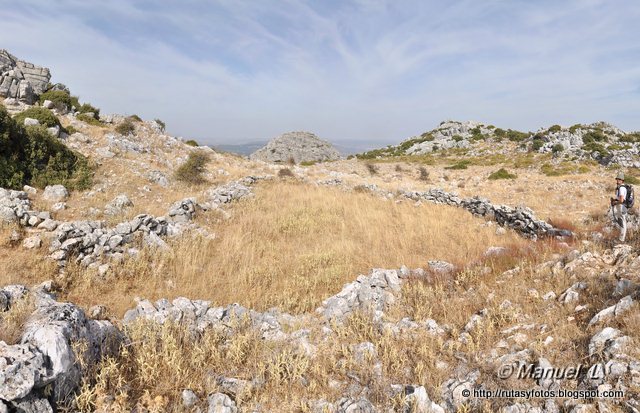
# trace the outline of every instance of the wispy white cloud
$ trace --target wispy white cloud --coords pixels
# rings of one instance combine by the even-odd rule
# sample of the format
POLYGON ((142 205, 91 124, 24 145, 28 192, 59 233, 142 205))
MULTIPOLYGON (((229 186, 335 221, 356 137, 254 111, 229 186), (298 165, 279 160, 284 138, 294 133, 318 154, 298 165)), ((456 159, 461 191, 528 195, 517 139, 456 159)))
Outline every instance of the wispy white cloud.
POLYGON ((165 119, 171 132, 214 143, 268 138, 292 129, 309 129, 328 139, 386 140, 394 142, 432 127, 445 118, 477 119, 513 128, 532 129, 553 123, 589 122, 604 119, 627 129, 640 129, 636 115, 640 110, 640 53, 638 21, 640 4, 632 0, 606 1, 591 0, 553 1, 364 1, 328 1, 292 0, 256 2, 235 0, 162 2, 114 0, 107 2, 83 0, 19 1, 0 0, 0 46, 27 60, 51 67, 55 80, 68 84, 73 92, 103 108, 104 112, 137 113, 144 117, 165 119))

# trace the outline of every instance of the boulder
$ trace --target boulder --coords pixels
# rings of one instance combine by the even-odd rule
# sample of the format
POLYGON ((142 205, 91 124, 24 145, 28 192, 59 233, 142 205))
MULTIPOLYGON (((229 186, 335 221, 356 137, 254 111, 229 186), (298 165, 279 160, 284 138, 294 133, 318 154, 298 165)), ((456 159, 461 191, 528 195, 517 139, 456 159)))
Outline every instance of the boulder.
POLYGON ((208 396, 208 413, 237 413, 238 409, 234 401, 226 395, 222 393, 216 393, 208 396))
POLYGON ((46 186, 43 193, 43 199, 52 202, 61 202, 66 200, 69 196, 67 189, 62 185, 53 185, 49 186, 46 186))

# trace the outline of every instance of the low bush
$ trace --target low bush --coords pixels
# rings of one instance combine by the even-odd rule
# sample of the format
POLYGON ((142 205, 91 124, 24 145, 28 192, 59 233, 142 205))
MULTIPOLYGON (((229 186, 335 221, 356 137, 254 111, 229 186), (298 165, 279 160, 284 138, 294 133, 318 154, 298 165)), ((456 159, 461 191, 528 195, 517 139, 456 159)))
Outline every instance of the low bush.
POLYGON ((425 182, 429 180, 429 172, 425 167, 421 166, 418 169, 419 174, 418 179, 425 182))
POLYGON ((554 133, 559 132, 563 129, 562 128, 561 126, 556 124, 557 125, 552 125, 548 130, 549 133, 554 133))
POLYGON ((135 127, 132 121, 128 118, 121 122, 115 127, 115 131, 120 134, 125 136, 131 134, 135 131, 135 127))
POLYGON ((557 143, 552 146, 552 151, 554 154, 557 153, 564 151, 565 148, 564 147, 561 143, 557 143))
POLYGON ((471 163, 471 161, 467 160, 462 160, 464 161, 460 161, 455 164, 445 167, 445 169, 454 170, 460 170, 467 169, 468 167, 471 163))
POLYGON ((201 184, 206 182, 203 176, 206 169, 206 165, 209 161, 209 156, 205 153, 201 151, 192 151, 189 155, 187 160, 182 165, 177 168, 174 175, 176 180, 191 184, 201 184))
POLYGON ((78 97, 70 95, 67 91, 61 90, 48 90, 39 96, 39 103, 42 105, 44 101, 48 100, 52 102, 55 108, 61 111, 69 110, 73 107, 79 108, 80 104, 78 98, 78 97))
POLYGON ((79 120, 91 125, 96 126, 104 126, 104 124, 100 121, 94 117, 91 116, 86 113, 81 113, 75 117, 79 120))
POLYGON ((531 135, 528 133, 522 132, 514 130, 508 129, 506 133, 507 139, 514 142, 519 142, 523 141, 529 137, 531 135))
POLYGON ((378 166, 372 163, 367 163, 365 164, 367 169, 371 176, 372 175, 376 175, 378 172, 378 166))
POLYGON ((537 151, 540 149, 541 149, 544 144, 544 143, 543 139, 538 137, 534 137, 533 142, 532 140, 531 148, 533 151, 537 151))
POLYGON ((138 122, 142 122, 142 118, 141 118, 136 114, 132 114, 134 115, 130 115, 127 119, 128 119, 132 121, 138 122))
MULTIPOLYGON (((317 161, 301 161, 300 164, 300 166, 311 166, 317 163, 315 162, 317 161)), ((353 155, 349 155, 351 156, 346 159, 350 159, 353 158, 353 155)))
POLYGON ((93 113, 95 118, 95 119, 99 120, 99 117, 100 109, 95 107, 88 103, 84 103, 78 108, 78 112, 81 114, 89 113, 93 113))
POLYGON ((27 184, 38 187, 43 187, 47 185, 62 184, 71 189, 85 189, 91 186, 93 174, 92 169, 84 156, 71 150, 48 133, 44 126, 32 126, 25 128, 12 119, 4 108, 0 106, 0 187, 18 189, 27 184))
POLYGON ((58 119, 53 113, 52 111, 43 107, 35 107, 35 106, 26 110, 15 115, 14 119, 20 126, 24 125, 24 119, 29 118, 35 119, 39 121, 40 125, 47 127, 51 127, 60 126, 60 123, 58 119))
POLYGON ((196 147, 200 146, 197 141, 193 140, 194 139, 190 139, 186 141, 185 140, 185 144, 193 147, 196 147))
POLYGON ((292 171, 288 168, 283 168, 278 171, 278 177, 283 178, 291 178, 295 177, 295 176, 292 171))
POLYGON ((510 173, 505 169, 504 168, 500 168, 500 169, 496 171, 489 175, 488 179, 490 180, 509 179, 516 179, 517 175, 510 173))

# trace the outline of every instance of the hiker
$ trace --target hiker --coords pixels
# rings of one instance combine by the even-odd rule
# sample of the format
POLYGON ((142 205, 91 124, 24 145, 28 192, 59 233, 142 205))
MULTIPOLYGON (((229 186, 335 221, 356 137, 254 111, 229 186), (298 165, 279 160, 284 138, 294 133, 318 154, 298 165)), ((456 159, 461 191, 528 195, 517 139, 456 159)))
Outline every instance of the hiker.
POLYGON ((611 203, 613 218, 617 225, 619 225, 621 229, 619 239, 620 242, 625 242, 627 227, 627 208, 626 204, 627 194, 627 188, 624 184, 624 172, 619 172, 616 177, 616 189, 615 198, 611 197, 611 203))

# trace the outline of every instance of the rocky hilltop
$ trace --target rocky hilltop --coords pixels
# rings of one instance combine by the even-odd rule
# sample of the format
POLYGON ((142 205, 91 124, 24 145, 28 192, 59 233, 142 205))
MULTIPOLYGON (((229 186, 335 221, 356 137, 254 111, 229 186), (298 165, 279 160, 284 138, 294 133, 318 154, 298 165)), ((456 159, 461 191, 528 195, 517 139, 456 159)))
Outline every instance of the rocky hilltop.
POLYGON ((318 162, 338 160, 342 157, 339 152, 329 142, 322 140, 312 133, 308 132, 299 131, 286 133, 277 137, 272 140, 264 147, 250 155, 250 159, 278 163, 284 163, 294 161, 295 163, 308 162, 318 162))
POLYGON ((43 93, 46 89, 51 77, 49 69, 44 67, 37 66, 31 63, 20 60, 3 49, 0 49, 0 97, 17 99, 27 104, 33 104, 37 96, 43 93))
POLYGON ((535 132, 522 132, 510 129, 505 129, 474 121, 449 121, 442 121, 437 128, 407 139, 397 145, 371 151, 358 155, 362 158, 371 158, 388 156, 421 155, 436 153, 453 149, 462 155, 476 156, 489 153, 521 153, 525 152, 552 153, 555 157, 570 159, 595 160, 605 166, 615 164, 624 167, 640 167, 640 132, 626 132, 606 122, 599 122, 586 125, 578 124, 568 127, 557 125, 539 129, 535 132))

